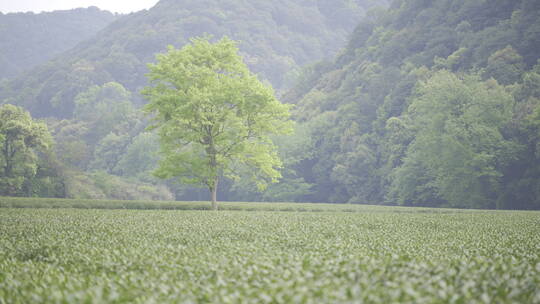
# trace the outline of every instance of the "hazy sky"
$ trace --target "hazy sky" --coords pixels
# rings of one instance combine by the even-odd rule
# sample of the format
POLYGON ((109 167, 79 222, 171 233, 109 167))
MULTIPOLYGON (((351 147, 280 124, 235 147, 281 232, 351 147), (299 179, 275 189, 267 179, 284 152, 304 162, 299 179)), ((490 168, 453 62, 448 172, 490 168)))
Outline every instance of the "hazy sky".
POLYGON ((159 0, 0 0, 0 12, 6 13, 11 12, 23 12, 32 11, 38 13, 44 11, 63 10, 82 7, 96 6, 104 10, 108 10, 112 12, 127 13, 149 8, 156 4, 159 0))

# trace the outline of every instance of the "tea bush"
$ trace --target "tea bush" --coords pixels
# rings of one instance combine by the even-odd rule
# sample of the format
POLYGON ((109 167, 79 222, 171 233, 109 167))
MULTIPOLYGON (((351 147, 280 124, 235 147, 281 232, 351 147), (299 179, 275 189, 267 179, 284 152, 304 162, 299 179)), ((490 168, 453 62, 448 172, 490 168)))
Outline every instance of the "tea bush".
POLYGON ((382 208, 367 208, 361 212, 345 212, 199 211, 0 208, 0 303, 206 303, 392 303, 540 303, 540 212, 502 212, 486 211, 428 212, 424 209, 382 208))

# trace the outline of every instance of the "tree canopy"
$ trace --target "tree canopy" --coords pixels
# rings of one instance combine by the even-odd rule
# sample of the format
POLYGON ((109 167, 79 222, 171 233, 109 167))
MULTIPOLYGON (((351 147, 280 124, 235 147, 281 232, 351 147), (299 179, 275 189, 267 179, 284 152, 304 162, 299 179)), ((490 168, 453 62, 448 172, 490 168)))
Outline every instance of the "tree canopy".
MULTIPOLYGON (((207 148, 188 129, 218 118, 196 113, 193 105, 204 105, 211 96, 214 101, 224 100, 240 92, 234 81, 220 83, 211 77, 212 67, 204 71, 197 68, 221 59, 204 62, 208 50, 189 57, 202 62, 183 66, 165 55, 151 73, 164 76, 152 84, 162 113, 155 108, 156 126, 161 121, 170 154, 187 161, 180 171, 176 159, 157 153, 158 132, 144 132, 149 120, 139 111, 145 101, 138 92, 148 84, 146 62, 154 62, 156 52, 165 52, 168 43, 178 48, 189 42, 189 38, 206 33, 221 37, 227 35, 238 41, 239 53, 251 71, 272 84, 279 94, 284 93, 296 77, 301 66, 323 57, 330 60, 306 67, 295 87, 282 96, 283 101, 295 104, 292 116, 297 122, 293 136, 271 136, 276 149, 266 147, 265 153, 274 150, 282 161, 281 179, 262 192, 258 190, 274 178, 258 169, 247 171, 249 160, 216 156, 216 161, 225 164, 218 171, 220 200, 269 201, 303 201, 519 209, 540 209, 540 85, 540 2, 536 0, 459 1, 445 0, 393 0, 388 9, 372 9, 376 5, 385 5, 389 1, 357 0, 238 1, 234 0, 162 0, 151 9, 123 16, 95 36, 49 63, 11 80, 0 80, 0 102, 21 105, 36 117, 45 117, 57 144, 55 150, 62 165, 69 169, 66 196, 92 198, 170 198, 173 194, 177 200, 199 200, 205 197, 205 189, 158 179, 151 174, 160 162, 170 162, 169 171, 161 169, 161 176, 176 176, 185 181, 202 182, 204 178, 193 176, 194 171, 211 173, 195 155, 207 156, 207 148), (356 22, 357 26, 346 48, 334 59, 327 57, 338 50, 356 22), (192 142, 175 138, 178 134, 192 137, 192 142), (217 94, 208 88, 221 88, 217 94), (209 86, 194 86, 199 81, 209 86)), ((235 141, 226 131, 216 138, 220 145, 235 141)), ((236 75, 235 82, 242 78, 236 69, 232 74, 219 70, 221 77, 236 75)), ((223 117, 227 122, 240 107, 235 106, 223 117)), ((242 120, 223 124, 236 128, 242 120)))
MULTIPOLYGON (((242 54, 250 68, 262 78, 271 82, 277 91, 291 86, 302 65, 333 55, 344 45, 357 20, 364 16, 368 8, 386 4, 387 0, 284 0, 262 1, 212 0, 161 0, 152 8, 120 17, 94 36, 82 42, 56 59, 35 68, 6 83, 5 89, 0 82, 0 99, 10 99, 10 103, 23 106, 36 117, 49 116, 67 118, 72 116, 74 96, 94 85, 100 85, 113 81, 121 84, 133 93, 138 92, 146 84, 146 63, 152 61, 155 53, 164 52, 168 44, 180 47, 188 43, 189 39, 206 33, 220 37, 226 35, 238 41, 242 54)), ((3 54, 0 50, 0 68, 3 54)), ((0 21, 0 34, 3 29, 0 21)), ((8 47, 14 44, 9 41, 8 47)))
POLYGON ((483 82, 476 77, 469 75, 459 77, 447 71, 439 71, 426 81, 419 84, 414 98, 406 113, 401 119, 408 121, 409 127, 415 135, 413 142, 409 145, 401 166, 395 169, 392 176, 391 192, 395 195, 392 199, 402 204, 413 205, 425 205, 444 200, 452 207, 496 208, 495 203, 500 187, 500 180, 503 167, 510 161, 518 148, 516 144, 504 137, 503 132, 511 118, 511 109, 514 103, 513 98, 494 80, 483 82))
POLYGON ((467 1, 437 0, 394 0, 388 10, 379 10, 360 21, 346 49, 332 62, 323 62, 306 69, 295 88, 287 93, 284 100, 296 104, 295 117, 308 127, 313 148, 311 153, 295 168, 297 176, 314 185, 312 195, 303 197, 307 201, 497 208, 540 209, 540 200, 538 194, 540 175, 534 119, 540 105, 538 97, 539 52, 540 6, 535 0, 467 1))
POLYGON ((21 108, 10 104, 0 105, 0 146, 1 150, 0 157, 0 195, 8 195, 15 196, 23 194, 23 185, 36 175, 38 167, 38 159, 36 153, 39 151, 44 151, 50 148, 52 143, 52 139, 45 124, 41 122, 37 122, 33 120, 28 112, 21 108))
POLYGON ((150 101, 146 106, 146 111, 155 114, 153 128, 159 129, 162 157, 156 172, 157 176, 164 178, 178 177, 183 182, 205 185, 212 194, 212 207, 217 210, 216 196, 218 183, 220 176, 237 177, 241 170, 250 167, 250 177, 256 182, 260 189, 264 189, 269 182, 275 182, 280 176, 281 161, 269 136, 273 134, 284 134, 292 131, 292 124, 289 120, 289 106, 280 103, 275 97, 271 87, 260 82, 256 76, 251 73, 240 57, 235 42, 227 38, 223 38, 215 43, 210 42, 208 37, 192 39, 191 43, 178 50, 171 46, 166 54, 157 55, 157 63, 149 65, 151 86, 145 88, 142 93, 150 101))

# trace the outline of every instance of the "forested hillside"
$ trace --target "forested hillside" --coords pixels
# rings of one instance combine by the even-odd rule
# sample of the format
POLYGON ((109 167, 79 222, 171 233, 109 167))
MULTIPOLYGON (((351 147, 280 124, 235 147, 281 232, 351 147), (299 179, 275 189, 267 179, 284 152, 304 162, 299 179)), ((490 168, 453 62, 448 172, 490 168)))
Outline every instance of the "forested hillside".
POLYGON ((28 70, 51 59, 56 56, 72 48, 78 43, 91 37, 118 17, 109 12, 100 10, 94 6, 86 9, 78 9, 41 13, 37 14, 31 13, 18 13, 0 14, 0 80, 14 77, 21 72, 28 70))
POLYGON ((386 1, 364 0, 349 0, 329 1, 325 0, 291 1, 280 0, 272 1, 162 0, 153 8, 126 16, 116 21, 94 37, 80 44, 74 49, 53 61, 19 77, 5 86, 0 94, 0 98, 19 105, 24 105, 33 115, 43 117, 51 116, 65 118, 71 117, 75 108, 74 102, 76 95, 93 85, 102 85, 110 81, 118 82, 134 94, 147 83, 144 75, 147 71, 146 64, 154 61, 155 53, 165 52, 167 45, 182 46, 192 37, 209 34, 218 38, 225 35, 241 42, 240 48, 251 69, 273 85, 278 90, 286 88, 296 77, 299 67, 334 55, 345 43, 348 36, 369 7, 382 4, 386 1))
POLYGON ((274 138, 284 164, 282 180, 261 193, 245 179, 224 179, 218 197, 223 200, 336 202, 478 208, 540 209, 540 2, 533 0, 456 1, 394 0, 387 9, 373 7, 384 3, 377 1, 233 1, 162 0, 152 9, 121 17, 92 38, 44 65, 0 85, 0 102, 23 106, 35 117, 45 118, 55 142, 53 157, 35 171, 65 182, 38 189, 63 189, 32 193, 38 196, 59 196, 97 198, 148 199, 209 199, 204 192, 168 181, 164 184, 151 175, 158 159, 159 145, 155 133, 144 131, 149 122, 139 109, 145 102, 138 93, 146 84, 147 63, 155 61, 155 53, 165 52, 167 45, 183 46, 191 37, 210 34, 217 38, 225 35, 240 41, 241 54, 251 70, 274 86, 284 101, 294 104, 294 117, 298 123, 294 135, 274 138))
MULTIPOLYGON (((155 134, 144 132, 147 122, 139 107, 145 102, 140 96, 139 91, 146 83, 147 64, 155 61, 155 54, 166 51, 168 45, 182 46, 193 37, 209 34, 217 38, 226 35, 240 42, 241 54, 248 65, 263 81, 269 81, 278 91, 290 87, 302 66, 333 55, 346 44, 346 40, 367 9, 386 2, 370 0, 249 1, 183 0, 162 0, 153 8, 121 17, 92 38, 86 40, 54 60, 38 67, 0 86, 0 102, 20 105, 30 111, 33 117, 46 118, 55 142, 54 148, 58 162, 46 172, 66 181, 55 188, 68 197, 138 199, 172 199, 172 193, 149 173, 155 168, 159 147, 155 134)), ((192 189, 170 183, 170 187, 179 199, 208 199, 192 189)), ((58 196, 59 191, 39 191, 35 196, 58 196)), ((230 185, 224 184, 220 198, 227 199, 230 185)))
POLYGON ((535 0, 460 1, 444 0, 398 0, 393 2, 390 9, 363 19, 357 27, 345 51, 333 61, 314 65, 305 71, 300 82, 287 95, 287 101, 297 104, 296 115, 309 140, 304 139, 307 149, 298 153, 293 168, 297 176, 314 185, 312 195, 303 198, 317 201, 485 208, 540 208, 540 52, 540 2, 535 0))

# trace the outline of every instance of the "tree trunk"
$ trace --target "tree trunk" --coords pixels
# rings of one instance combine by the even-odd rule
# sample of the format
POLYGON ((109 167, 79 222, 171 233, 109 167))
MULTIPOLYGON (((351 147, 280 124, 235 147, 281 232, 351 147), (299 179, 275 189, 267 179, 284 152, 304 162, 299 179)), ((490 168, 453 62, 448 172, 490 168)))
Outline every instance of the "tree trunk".
POLYGON ((214 181, 213 185, 210 189, 211 194, 211 198, 212 210, 218 210, 217 197, 218 178, 216 177, 214 181))

